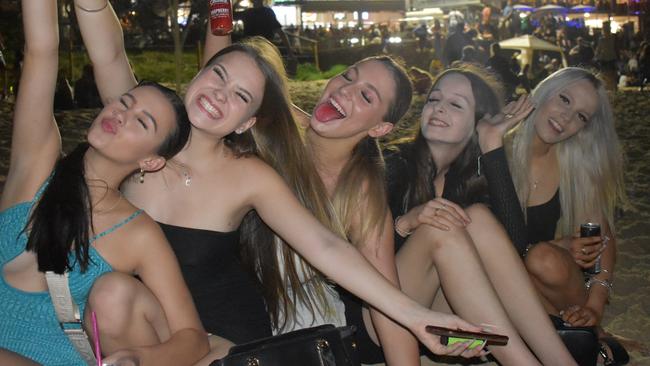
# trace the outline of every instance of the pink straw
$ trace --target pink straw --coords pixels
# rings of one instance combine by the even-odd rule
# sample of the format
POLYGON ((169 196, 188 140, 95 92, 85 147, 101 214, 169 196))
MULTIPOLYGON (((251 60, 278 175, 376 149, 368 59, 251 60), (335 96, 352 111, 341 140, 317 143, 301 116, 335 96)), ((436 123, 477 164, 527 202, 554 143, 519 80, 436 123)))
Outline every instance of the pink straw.
POLYGON ((99 336, 98 325, 97 321, 96 314, 93 310, 91 313, 91 317, 93 329, 93 336, 94 342, 95 354, 97 361, 97 366, 102 366, 102 358, 100 346, 99 336))

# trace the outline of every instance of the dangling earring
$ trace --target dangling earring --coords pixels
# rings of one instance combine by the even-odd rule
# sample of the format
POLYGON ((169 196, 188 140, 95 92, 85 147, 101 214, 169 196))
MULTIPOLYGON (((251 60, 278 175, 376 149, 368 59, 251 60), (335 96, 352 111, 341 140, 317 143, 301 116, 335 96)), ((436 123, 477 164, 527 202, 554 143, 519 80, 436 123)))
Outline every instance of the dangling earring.
POLYGON ((145 172, 143 168, 140 168, 139 183, 144 183, 144 180, 145 172))

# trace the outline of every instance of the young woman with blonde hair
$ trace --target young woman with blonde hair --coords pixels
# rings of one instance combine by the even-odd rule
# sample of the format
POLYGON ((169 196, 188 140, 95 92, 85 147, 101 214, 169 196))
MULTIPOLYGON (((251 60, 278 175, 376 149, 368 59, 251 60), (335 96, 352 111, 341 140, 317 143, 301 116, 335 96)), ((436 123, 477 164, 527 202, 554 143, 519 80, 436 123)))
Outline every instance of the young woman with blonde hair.
POLYGON ((536 108, 522 123, 506 135, 506 131, 517 123, 501 116, 480 131, 482 152, 504 155, 504 145, 512 175, 497 177, 491 184, 501 186, 500 197, 512 197, 515 191, 517 199, 502 199, 504 203, 518 208, 517 215, 499 218, 509 227, 519 254, 525 257, 525 263, 547 311, 574 326, 592 326, 600 324, 612 285, 616 255, 616 242, 614 234, 614 213, 617 206, 627 202, 623 181, 623 158, 614 126, 614 119, 607 93, 601 81, 588 70, 572 67, 557 71, 541 82, 533 91, 531 99, 536 108), (589 222, 600 223, 601 236, 581 238, 577 233, 581 224, 589 222), (602 268, 600 273, 587 276, 584 271, 594 266, 598 259, 602 268))

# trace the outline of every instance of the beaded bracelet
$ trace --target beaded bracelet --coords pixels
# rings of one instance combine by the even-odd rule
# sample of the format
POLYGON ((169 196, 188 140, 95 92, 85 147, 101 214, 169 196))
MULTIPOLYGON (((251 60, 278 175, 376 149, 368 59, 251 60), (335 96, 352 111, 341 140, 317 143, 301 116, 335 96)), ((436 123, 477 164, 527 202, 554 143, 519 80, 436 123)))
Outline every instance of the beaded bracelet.
POLYGON ((394 224, 394 226, 395 230, 400 236, 405 238, 412 234, 412 231, 410 231, 406 232, 399 228, 398 223, 399 219, 403 216, 399 216, 395 219, 394 224))
POLYGON ((109 0, 106 0, 106 2, 101 8, 93 9, 88 9, 83 7, 75 2, 75 6, 81 10, 90 13, 94 13, 99 12, 105 9, 109 4, 109 0))

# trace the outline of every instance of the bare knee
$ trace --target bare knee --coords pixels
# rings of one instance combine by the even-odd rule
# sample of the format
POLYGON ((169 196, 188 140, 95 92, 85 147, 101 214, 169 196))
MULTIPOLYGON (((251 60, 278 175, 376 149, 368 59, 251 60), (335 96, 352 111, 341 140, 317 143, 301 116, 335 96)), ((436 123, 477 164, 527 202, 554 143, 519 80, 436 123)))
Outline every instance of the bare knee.
POLYGON ((111 272, 100 277, 94 284, 88 298, 88 305, 90 309, 96 313, 98 321, 101 325, 103 333, 112 334, 120 334, 123 330, 127 328, 133 314, 135 302, 139 292, 139 287, 143 285, 136 279, 126 274, 111 272))
POLYGON ((567 263, 565 253, 562 253, 563 249, 552 244, 543 242, 537 244, 530 248, 525 258, 525 266, 529 273, 539 281, 546 285, 553 286, 560 286, 567 283, 570 277, 570 270, 567 263))
POLYGON ((434 256, 444 251, 451 249, 458 249, 460 246, 469 244, 468 236, 465 229, 451 224, 449 230, 442 230, 429 225, 420 225, 414 236, 421 242, 421 245, 425 245, 427 250, 434 256))

